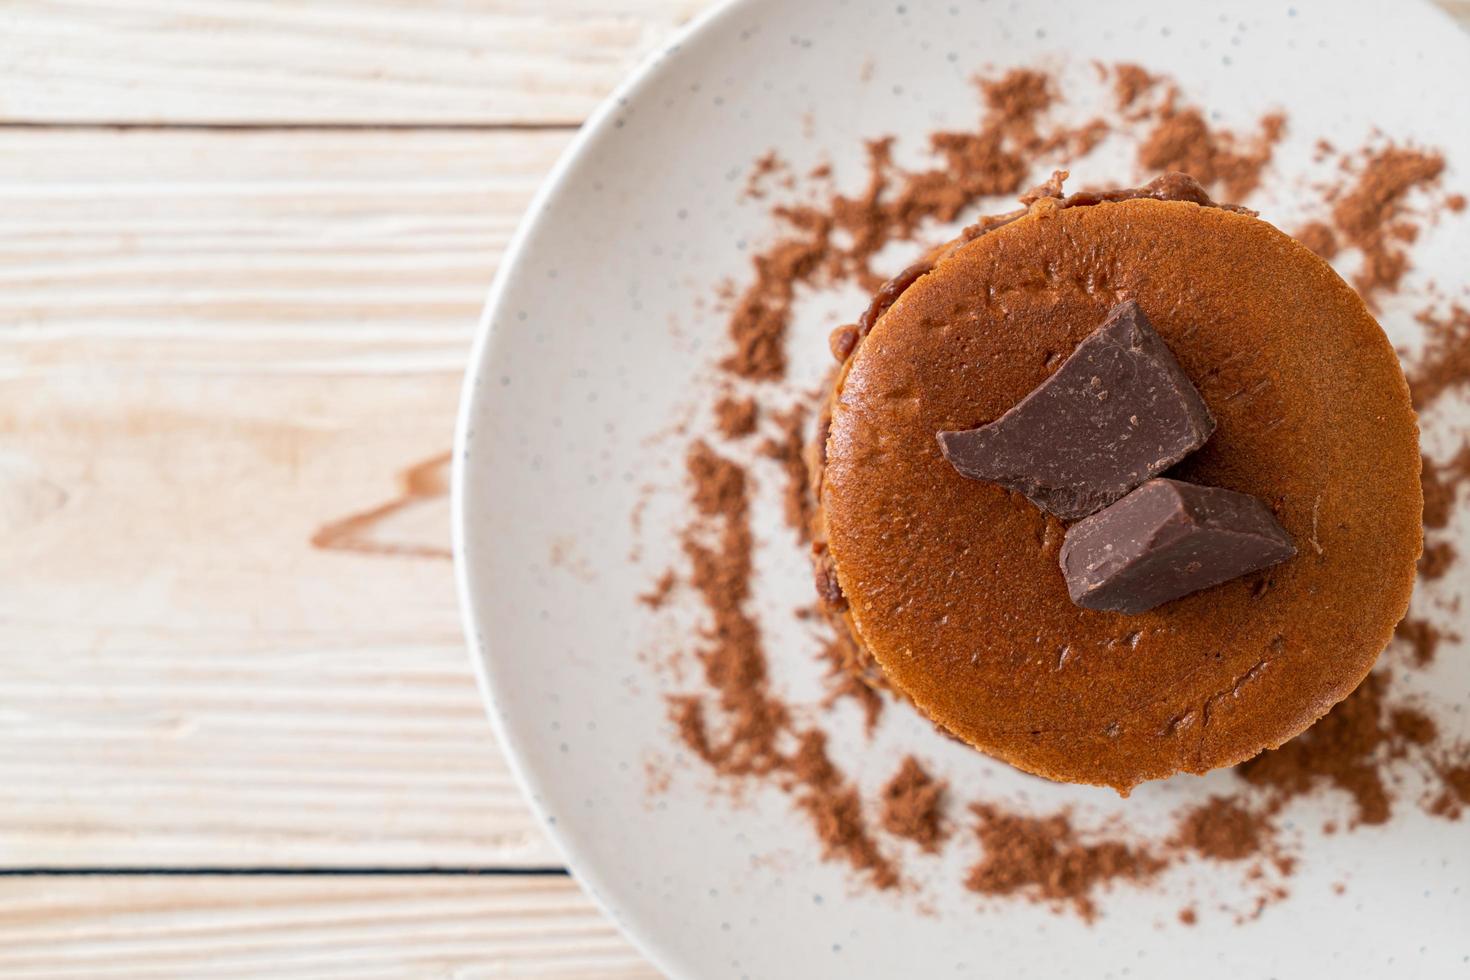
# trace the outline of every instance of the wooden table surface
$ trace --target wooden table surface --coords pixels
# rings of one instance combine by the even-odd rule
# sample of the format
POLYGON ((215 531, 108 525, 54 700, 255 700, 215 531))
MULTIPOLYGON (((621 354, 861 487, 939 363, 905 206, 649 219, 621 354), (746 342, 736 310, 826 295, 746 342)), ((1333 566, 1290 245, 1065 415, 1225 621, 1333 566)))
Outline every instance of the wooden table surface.
MULTIPOLYGON (((448 544, 447 461, 460 378, 488 280, 528 198, 583 118, 628 69, 704 5, 700 0, 13 0, 0 6, 0 494, 0 656, 0 977, 311 976, 652 976, 652 971, 577 889, 527 812, 485 720, 460 633, 448 544)), ((1470 0, 1444 4, 1470 24, 1470 0)))

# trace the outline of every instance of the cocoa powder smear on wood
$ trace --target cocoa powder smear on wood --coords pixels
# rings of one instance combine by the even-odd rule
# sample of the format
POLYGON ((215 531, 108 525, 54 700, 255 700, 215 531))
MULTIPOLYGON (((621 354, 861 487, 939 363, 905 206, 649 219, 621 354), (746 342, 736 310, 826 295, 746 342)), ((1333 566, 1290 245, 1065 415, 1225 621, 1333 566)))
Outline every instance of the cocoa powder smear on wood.
MULTIPOLYGON (((1115 885, 1150 888, 1164 869, 1186 864, 1245 866, 1245 919, 1287 896, 1277 879, 1291 875, 1298 859, 1278 817, 1297 797, 1336 792, 1352 806, 1345 828, 1389 822, 1400 803, 1396 777, 1405 768, 1432 774, 1419 805, 1435 816, 1456 820, 1470 804, 1470 759, 1463 745, 1445 744, 1432 717, 1393 695, 1393 673, 1383 668, 1306 734, 1237 768, 1236 788, 1176 813, 1172 831, 1155 837, 1078 827, 1075 813, 1034 813, 1001 800, 961 800, 916 757, 898 759, 880 788, 867 792, 832 759, 832 734, 813 718, 855 702, 870 734, 885 703, 850 643, 834 633, 820 642, 829 690, 817 705, 787 703, 772 684, 772 656, 752 609, 755 539, 750 516, 755 479, 780 491, 781 508, 795 535, 805 541, 812 508, 803 456, 811 411, 780 386, 788 371, 787 334, 803 295, 844 282, 872 291, 895 269, 875 267, 879 255, 891 242, 936 243, 948 238, 939 225, 978 217, 981 204, 1017 194, 1057 161, 1078 164, 1102 141, 1130 140, 1140 172, 1179 168, 1192 173, 1218 197, 1240 201, 1262 184, 1288 120, 1269 110, 1243 135, 1215 126, 1173 81, 1134 64, 1099 67, 1112 89, 1106 111, 1082 124, 1059 122, 1053 110, 1065 102, 1054 76, 1023 68, 979 79, 980 114, 976 128, 931 134, 930 165, 908 170, 895 164, 892 137, 868 141, 864 184, 853 193, 834 189, 830 168, 821 165, 802 181, 774 151, 756 162, 746 188, 747 199, 770 199, 774 238, 754 255, 745 286, 726 284, 728 349, 717 366, 750 394, 713 396, 711 433, 690 443, 685 464, 691 516, 680 534, 687 570, 667 573, 647 595, 650 606, 665 606, 676 582, 687 583, 706 619, 688 652, 700 669, 700 684, 668 699, 674 730, 687 751, 732 790, 770 786, 790 797, 793 813, 810 825, 818 857, 843 863, 872 888, 907 888, 900 842, 943 860, 963 841, 981 855, 961 876, 970 891, 995 901, 1024 899, 1091 921, 1101 914, 1101 894, 1115 885), (758 444, 747 439, 762 426, 770 434, 758 444), (969 820, 973 835, 951 833, 969 820)), ((1464 200, 1439 188, 1445 162, 1433 151, 1385 144, 1345 154, 1318 140, 1319 160, 1338 159, 1341 175, 1298 237, 1321 256, 1357 255, 1356 285, 1371 302, 1400 288, 1410 268, 1426 201, 1451 214, 1464 200)), ((1410 371, 1415 403, 1422 409, 1470 380, 1470 313, 1443 303, 1420 314, 1429 340, 1410 371)), ((1425 461, 1425 525, 1440 532, 1450 524, 1459 484, 1470 478, 1469 446, 1448 462, 1425 461)), ((1399 629, 1397 671, 1429 669, 1446 635, 1423 618, 1410 618, 1399 629)), ((1458 561, 1453 543, 1438 540, 1426 552, 1424 578, 1440 578, 1458 561)), ((1177 918, 1192 926, 1200 914, 1189 904, 1177 918)))

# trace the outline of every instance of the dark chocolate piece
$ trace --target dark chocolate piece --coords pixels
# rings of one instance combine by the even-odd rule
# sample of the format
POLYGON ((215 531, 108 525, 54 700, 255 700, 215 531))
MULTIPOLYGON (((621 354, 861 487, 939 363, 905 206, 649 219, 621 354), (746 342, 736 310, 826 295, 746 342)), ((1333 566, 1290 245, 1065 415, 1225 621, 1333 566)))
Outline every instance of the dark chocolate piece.
POLYGON ((835 563, 830 553, 823 544, 813 547, 813 571, 816 590, 824 608, 833 613, 840 613, 848 610, 848 602, 837 576, 835 563))
POLYGON ((1286 560, 1297 553, 1293 543, 1266 506, 1255 496, 1163 478, 1151 480, 1109 507, 1069 528, 1059 556, 1071 599, 1083 608, 1137 614, 1172 600, 1286 560))
POLYGON ((1129 300, 1115 305, 1102 325, 1085 339, 1055 373, 997 420, 974 430, 940 432, 938 437, 944 456, 962 475, 1019 491, 1046 511, 1066 520, 1083 518, 1118 499, 1202 446, 1216 425, 1200 395, 1136 302, 1129 300))

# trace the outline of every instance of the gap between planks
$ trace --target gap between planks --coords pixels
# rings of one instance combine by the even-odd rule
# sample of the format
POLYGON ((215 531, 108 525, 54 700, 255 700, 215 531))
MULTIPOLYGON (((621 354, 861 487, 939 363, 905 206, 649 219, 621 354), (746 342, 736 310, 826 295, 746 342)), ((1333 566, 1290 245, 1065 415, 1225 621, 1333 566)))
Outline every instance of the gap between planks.
POLYGON ((26 877, 69 878, 239 877, 570 877, 569 870, 562 866, 495 867, 350 867, 249 866, 245 867, 170 867, 150 868, 128 867, 53 867, 23 867, 0 869, 0 878, 26 877))
POLYGON ((433 133, 437 132, 506 133, 573 132, 580 128, 580 123, 561 121, 532 121, 493 123, 466 123, 332 122, 260 122, 238 123, 182 120, 169 122, 123 122, 79 120, 75 121, 0 121, 0 131, 167 132, 214 132, 301 133, 360 132, 433 133))

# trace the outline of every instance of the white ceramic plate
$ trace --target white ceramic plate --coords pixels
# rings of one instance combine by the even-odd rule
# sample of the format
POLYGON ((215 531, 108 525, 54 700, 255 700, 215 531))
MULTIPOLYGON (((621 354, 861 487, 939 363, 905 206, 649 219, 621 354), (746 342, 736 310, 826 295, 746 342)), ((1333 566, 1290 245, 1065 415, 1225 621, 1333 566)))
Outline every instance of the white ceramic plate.
MULTIPOLYGON (((530 798, 580 880, 661 969, 684 977, 1109 976, 1470 976, 1470 822, 1430 821, 1409 804, 1387 827, 1321 839, 1312 828, 1346 811, 1340 794, 1299 802, 1287 815, 1308 837, 1290 900, 1243 927, 1211 908, 1242 903, 1238 875, 1185 872, 1157 890, 1108 894, 1094 927, 1023 903, 985 904, 959 886, 979 844, 954 843, 943 860, 904 855, 926 898, 857 890, 844 867, 815 861, 813 840, 780 792, 755 790, 739 806, 710 797, 711 778, 672 749, 664 696, 670 688, 644 655, 671 651, 696 612, 657 618, 634 600, 678 554, 671 529, 681 519, 681 441, 664 435, 701 396, 723 341, 723 318, 706 305, 716 282, 747 277, 748 251, 771 233, 763 204, 738 200, 751 161, 773 146, 802 168, 829 157, 843 185, 861 180, 861 138, 891 133, 915 149, 934 128, 972 126, 979 110, 969 76, 986 65, 1042 64, 1064 72, 1070 94, 1096 83, 1088 62, 1136 61, 1172 75, 1225 122, 1249 129, 1264 107, 1281 106, 1295 123, 1269 182, 1309 173, 1312 140, 1324 134, 1344 148, 1360 144, 1373 127, 1446 150, 1450 185, 1470 189, 1470 38, 1428 4, 1327 1, 1208 3, 927 0, 749 0, 717 9, 634 75, 583 130, 534 204, 494 286, 466 386, 456 462, 456 529, 467 626, 496 727, 530 798), (649 796, 644 768, 651 763, 674 772, 667 792, 649 796), (636 534, 629 520, 648 482, 658 485, 636 534), (1187 902, 1202 908, 1200 925, 1184 929, 1174 915, 1187 902)), ((863 739, 854 711, 835 715, 837 759, 871 793, 909 749, 931 762, 969 799, 981 794, 1052 808, 1071 803, 1158 829, 1179 805, 1232 787, 1228 772, 1145 786, 1125 803, 1100 790, 1045 784, 941 739, 909 710, 890 709, 875 741, 863 739)), ((777 515, 775 472, 763 471, 758 513, 758 607, 771 614, 768 642, 779 687, 799 699, 819 690, 812 638, 790 624, 789 610, 809 594, 806 562, 777 515)), ((863 297, 851 291, 805 303, 791 341, 793 393, 826 371, 825 331, 862 308, 863 297)), ((1470 232, 1462 220, 1428 228, 1411 288, 1427 279, 1464 284, 1470 232)), ((1463 731, 1470 669, 1449 649, 1431 675, 1416 680, 1463 731)), ((1383 321, 1400 345, 1416 344, 1409 305, 1387 307, 1383 321)), ((1288 199, 1255 198, 1265 217, 1290 229, 1298 212, 1288 199)), ((1119 160, 1080 179, 1091 184, 1140 176, 1119 160)), ((1434 593, 1445 602, 1465 592, 1465 580, 1444 579, 1434 593)), ((1465 414, 1465 402, 1446 397, 1443 412, 1465 414)))

